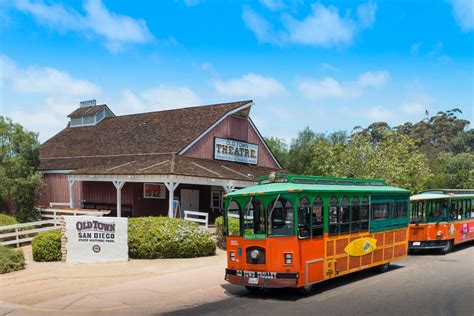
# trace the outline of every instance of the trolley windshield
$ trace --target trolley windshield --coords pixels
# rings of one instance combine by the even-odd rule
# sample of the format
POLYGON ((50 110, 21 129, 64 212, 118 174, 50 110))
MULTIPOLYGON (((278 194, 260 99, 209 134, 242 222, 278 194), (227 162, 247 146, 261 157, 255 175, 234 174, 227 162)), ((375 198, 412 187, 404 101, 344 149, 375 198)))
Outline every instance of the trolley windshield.
POLYGON ((295 215, 294 204, 290 196, 277 195, 273 196, 267 196, 260 198, 254 196, 245 198, 239 198, 229 199, 225 214, 225 232, 227 236, 254 236, 293 236, 295 229, 295 215))

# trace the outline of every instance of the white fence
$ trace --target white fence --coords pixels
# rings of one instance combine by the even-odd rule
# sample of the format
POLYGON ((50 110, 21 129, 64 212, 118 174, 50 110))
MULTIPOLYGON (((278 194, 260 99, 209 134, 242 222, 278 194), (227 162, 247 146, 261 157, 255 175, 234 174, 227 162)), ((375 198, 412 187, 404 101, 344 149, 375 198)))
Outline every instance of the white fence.
POLYGON ((18 248, 21 244, 30 243, 36 233, 57 229, 61 227, 59 219, 62 215, 82 216, 80 215, 96 216, 100 217, 111 212, 109 211, 88 211, 77 209, 61 209, 49 208, 47 209, 40 209, 42 218, 46 218, 46 220, 4 226, 0 226, 0 245, 16 245, 18 248))
POLYGON ((207 227, 208 229, 208 219, 209 213, 190 211, 186 211, 185 209, 184 213, 185 215, 184 220, 191 221, 204 224, 206 229, 207 227))

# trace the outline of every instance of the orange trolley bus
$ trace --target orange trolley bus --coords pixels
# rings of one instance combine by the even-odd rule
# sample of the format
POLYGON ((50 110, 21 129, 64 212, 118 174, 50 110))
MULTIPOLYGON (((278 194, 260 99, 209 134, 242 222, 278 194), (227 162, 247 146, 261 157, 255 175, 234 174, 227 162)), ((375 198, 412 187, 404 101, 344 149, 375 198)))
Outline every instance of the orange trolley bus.
POLYGON ((388 186, 381 180, 316 177, 279 174, 259 179, 258 185, 230 193, 225 197, 224 230, 226 235, 227 263, 225 278, 228 282, 244 286, 250 291, 267 288, 295 287, 307 293, 313 284, 329 279, 364 269, 378 266, 381 271, 388 270, 390 262, 407 256, 407 239, 409 191, 402 189, 388 186))
POLYGON ((438 249, 441 253, 445 254, 451 251, 454 245, 472 240, 474 240, 474 190, 455 190, 438 189, 426 191, 410 197, 411 205, 411 221, 409 229, 409 250, 426 249, 438 249))

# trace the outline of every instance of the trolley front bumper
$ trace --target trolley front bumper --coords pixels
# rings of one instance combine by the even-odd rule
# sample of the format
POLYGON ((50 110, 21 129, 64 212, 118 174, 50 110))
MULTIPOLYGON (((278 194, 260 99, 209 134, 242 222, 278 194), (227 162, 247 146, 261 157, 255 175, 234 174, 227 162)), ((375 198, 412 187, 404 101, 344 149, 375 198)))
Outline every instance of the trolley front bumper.
POLYGON ((408 247, 409 250, 434 249, 439 249, 443 248, 447 246, 449 241, 447 240, 432 240, 428 241, 410 241, 408 247))
POLYGON ((231 269, 226 269, 225 280, 233 284, 244 286, 250 286, 268 288, 273 288, 294 287, 298 284, 299 273, 289 273, 269 272, 251 271, 247 271, 231 269))

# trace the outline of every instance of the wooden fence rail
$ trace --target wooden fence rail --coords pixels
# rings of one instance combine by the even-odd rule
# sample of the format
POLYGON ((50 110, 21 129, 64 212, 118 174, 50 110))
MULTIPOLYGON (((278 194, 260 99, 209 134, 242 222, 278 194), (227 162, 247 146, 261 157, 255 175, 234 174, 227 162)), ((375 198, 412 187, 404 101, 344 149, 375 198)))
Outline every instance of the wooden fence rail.
POLYGON ((46 220, 4 226, 0 226, 0 245, 6 246, 9 245, 16 245, 18 248, 21 244, 30 243, 36 234, 42 232, 61 228, 60 221, 60 217, 64 215, 75 216, 93 216, 100 217, 111 212, 109 211, 100 211, 92 210, 90 211, 78 209, 41 208, 40 207, 42 217, 46 220))

